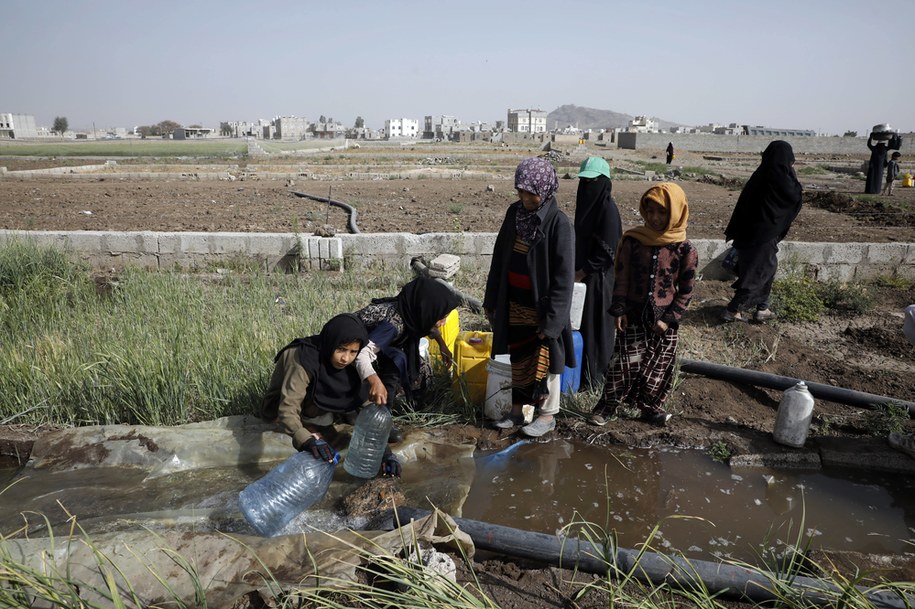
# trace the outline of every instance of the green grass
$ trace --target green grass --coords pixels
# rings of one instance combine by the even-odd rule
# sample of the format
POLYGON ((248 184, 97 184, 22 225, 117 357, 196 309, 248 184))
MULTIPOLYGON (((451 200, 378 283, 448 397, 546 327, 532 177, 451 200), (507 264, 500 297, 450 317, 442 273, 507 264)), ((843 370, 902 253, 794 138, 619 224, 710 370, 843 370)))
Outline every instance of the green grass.
POLYGON ((224 140, 181 140, 149 139, 125 140, 87 141, 80 142, 70 141, 28 142, 0 142, 0 156, 71 157, 220 157, 232 158, 247 155, 247 143, 243 140, 234 139, 224 140))
POLYGON ((826 173, 828 171, 819 166, 812 165, 810 166, 805 166, 801 167, 797 170, 797 174, 802 175, 817 175, 826 173))

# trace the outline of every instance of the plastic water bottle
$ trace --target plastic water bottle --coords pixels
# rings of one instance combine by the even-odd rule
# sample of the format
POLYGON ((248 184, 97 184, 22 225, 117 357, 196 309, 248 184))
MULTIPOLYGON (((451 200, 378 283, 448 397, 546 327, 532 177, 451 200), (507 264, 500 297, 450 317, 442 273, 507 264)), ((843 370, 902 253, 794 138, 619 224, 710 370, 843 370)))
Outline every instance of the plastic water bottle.
POLYGON ((357 417, 349 447, 344 463, 344 469, 352 476, 369 479, 376 477, 380 469, 383 457, 393 423, 389 409, 385 406, 372 405, 364 407, 357 417))
POLYGON ((261 478, 248 485, 240 494, 239 503, 241 511, 248 523, 262 536, 272 537, 278 534, 292 519, 322 498, 326 493, 333 477, 335 464, 314 458, 311 452, 305 451, 294 454, 261 478))
POLYGON ((773 435, 773 439, 778 443, 798 448, 803 447, 807 437, 812 418, 814 402, 813 398, 804 382, 800 381, 794 386, 785 391, 778 407, 773 435))

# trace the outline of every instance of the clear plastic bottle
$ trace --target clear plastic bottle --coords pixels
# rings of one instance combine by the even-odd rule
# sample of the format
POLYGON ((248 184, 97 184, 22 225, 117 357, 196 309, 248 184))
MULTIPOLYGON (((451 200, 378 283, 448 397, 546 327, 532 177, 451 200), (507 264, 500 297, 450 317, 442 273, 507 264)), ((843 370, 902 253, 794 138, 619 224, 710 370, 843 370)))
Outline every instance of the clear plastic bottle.
POLYGON ((248 485, 240 494, 239 503, 242 514, 255 531, 266 537, 274 537, 296 516, 322 498, 327 491, 333 476, 335 464, 317 459, 308 451, 295 453, 264 476, 248 485))
POLYGON ((344 461, 344 469, 352 476, 369 479, 376 477, 380 469, 383 457, 393 423, 389 409, 385 406, 372 405, 364 407, 357 417, 346 457, 344 461))
POLYGON ((812 418, 814 401, 804 381, 799 381, 796 385, 785 390, 777 411, 775 425, 773 432, 773 439, 780 444, 798 448, 803 447, 807 438, 812 418))

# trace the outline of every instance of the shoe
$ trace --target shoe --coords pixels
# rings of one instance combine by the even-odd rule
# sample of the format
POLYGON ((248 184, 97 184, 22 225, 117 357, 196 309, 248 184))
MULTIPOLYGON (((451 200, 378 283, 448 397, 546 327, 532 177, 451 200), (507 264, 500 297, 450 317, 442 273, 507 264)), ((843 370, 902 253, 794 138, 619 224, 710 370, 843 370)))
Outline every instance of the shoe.
POLYGON ((511 429, 524 423, 524 419, 523 414, 513 415, 509 413, 505 415, 502 419, 493 424, 496 429, 511 429))
POLYGON ((605 410, 594 410, 588 419, 588 422, 592 425, 599 426, 603 426, 612 420, 616 420, 616 413, 605 410))
POLYGON ((548 421, 543 417, 539 417, 532 422, 532 423, 521 428, 522 433, 530 437, 539 437, 555 429, 555 417, 553 417, 548 421))
POLYGON ((644 413, 640 416, 640 420, 644 421, 659 427, 664 427, 672 417, 671 413, 662 412, 650 413, 644 413))
POLYGON ((395 443, 399 442, 403 440, 403 432, 398 428, 392 427, 389 433, 388 443, 395 443))
POLYGON ((775 319, 778 316, 768 308, 766 309, 756 311, 753 318, 756 323, 761 323, 775 319))
POLYGON ((722 320, 725 322, 746 321, 741 312, 739 311, 733 312, 727 309, 726 308, 722 316, 722 320))

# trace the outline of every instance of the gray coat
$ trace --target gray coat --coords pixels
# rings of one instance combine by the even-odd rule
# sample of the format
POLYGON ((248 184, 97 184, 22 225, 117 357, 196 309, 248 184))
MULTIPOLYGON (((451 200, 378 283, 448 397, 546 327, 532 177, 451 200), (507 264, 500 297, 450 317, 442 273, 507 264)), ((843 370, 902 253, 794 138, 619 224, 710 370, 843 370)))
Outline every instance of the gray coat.
MULTIPOLYGON (((527 255, 527 260, 541 331, 545 334, 550 353, 550 373, 561 374, 566 366, 573 367, 577 365, 573 346, 570 314, 574 280, 574 231, 568 217, 560 210, 554 198, 550 198, 538 211, 541 221, 527 255)), ((507 278, 510 258, 516 236, 515 219, 521 202, 517 202, 509 207, 496 239, 483 304, 484 309, 492 314, 493 332, 492 356, 508 352, 508 291, 507 278)))

